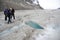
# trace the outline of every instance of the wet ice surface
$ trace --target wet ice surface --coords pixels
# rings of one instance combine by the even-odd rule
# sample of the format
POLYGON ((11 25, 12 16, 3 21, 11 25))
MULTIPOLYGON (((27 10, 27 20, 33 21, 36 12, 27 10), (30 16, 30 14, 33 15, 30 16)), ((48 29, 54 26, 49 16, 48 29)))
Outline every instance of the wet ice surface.
MULTIPOLYGON (((16 20, 14 20, 14 22, 10 24, 7 24, 4 20, 4 16, 3 13, 0 17, 0 40, 60 40, 60 18, 59 20, 60 16, 60 10, 25 10, 21 11, 23 10, 18 10, 18 12, 17 10, 15 14, 16 16, 16 20), (24 23, 29 21, 32 21, 38 23, 38 25, 39 25, 45 29, 35 29, 35 28, 30 26, 24 23)), ((12 19, 12 21, 13 21, 13 20, 12 19)))
POLYGON ((32 21, 29 21, 24 23, 36 29, 45 29, 43 27, 36 23, 32 21))

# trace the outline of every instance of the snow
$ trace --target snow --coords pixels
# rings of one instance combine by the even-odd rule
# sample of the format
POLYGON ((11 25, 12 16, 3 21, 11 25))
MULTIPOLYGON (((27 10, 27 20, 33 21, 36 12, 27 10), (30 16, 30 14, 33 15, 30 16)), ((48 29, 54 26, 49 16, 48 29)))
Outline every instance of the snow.
POLYGON ((16 18, 15 20, 11 20, 14 22, 10 24, 7 24, 4 20, 4 15, 2 15, 4 14, 0 15, 0 40, 60 40, 59 36, 60 37, 59 33, 60 35, 60 24, 59 26, 60 22, 60 18, 59 20, 60 14, 60 10, 16 10, 15 14, 16 18), (36 29, 24 23, 29 21, 33 21, 37 23, 43 27, 45 29, 36 29))

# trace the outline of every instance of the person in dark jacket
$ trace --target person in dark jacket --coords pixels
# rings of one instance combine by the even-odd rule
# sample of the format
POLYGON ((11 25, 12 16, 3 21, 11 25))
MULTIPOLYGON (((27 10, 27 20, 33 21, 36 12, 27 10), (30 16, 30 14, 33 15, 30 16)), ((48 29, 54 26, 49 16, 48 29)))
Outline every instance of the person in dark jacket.
POLYGON ((15 11, 14 8, 10 8, 12 17, 13 17, 14 20, 15 18, 15 13, 14 15, 15 11))
POLYGON ((8 16, 8 24, 11 23, 12 23, 11 20, 11 14, 12 14, 10 9, 8 9, 7 18, 8 16))
POLYGON ((10 9, 11 8, 8 8, 4 10, 5 20, 6 22, 8 17, 8 24, 11 23, 11 17, 12 13, 10 9))
POLYGON ((7 7, 4 11, 5 19, 6 22, 7 20, 7 16, 8 10, 7 7))

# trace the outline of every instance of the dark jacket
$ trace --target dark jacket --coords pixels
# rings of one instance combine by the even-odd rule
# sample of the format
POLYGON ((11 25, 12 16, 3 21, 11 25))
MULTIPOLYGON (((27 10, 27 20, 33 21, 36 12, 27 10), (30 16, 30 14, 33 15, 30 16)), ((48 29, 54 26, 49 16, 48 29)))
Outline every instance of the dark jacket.
POLYGON ((12 8, 11 13, 12 11, 12 15, 14 15, 15 10, 12 8))
POLYGON ((5 9, 4 12, 5 15, 7 15, 8 11, 8 9, 5 9))
POLYGON ((8 9, 8 13, 7 14, 8 16, 12 15, 12 13, 10 9, 8 9))

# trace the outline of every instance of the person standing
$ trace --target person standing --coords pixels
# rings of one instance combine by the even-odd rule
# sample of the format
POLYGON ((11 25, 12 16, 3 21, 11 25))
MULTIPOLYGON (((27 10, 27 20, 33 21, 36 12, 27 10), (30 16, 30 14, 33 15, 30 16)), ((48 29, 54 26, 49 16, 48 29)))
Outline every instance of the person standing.
POLYGON ((12 14, 10 9, 8 9, 7 18, 8 16, 8 24, 11 23, 12 23, 11 20, 11 14, 12 14))
POLYGON ((13 19, 15 19, 15 13, 14 15, 15 11, 14 8, 11 8, 11 11, 13 19))
POLYGON ((6 22, 7 20, 7 16, 8 10, 7 7, 4 11, 5 19, 6 22))

